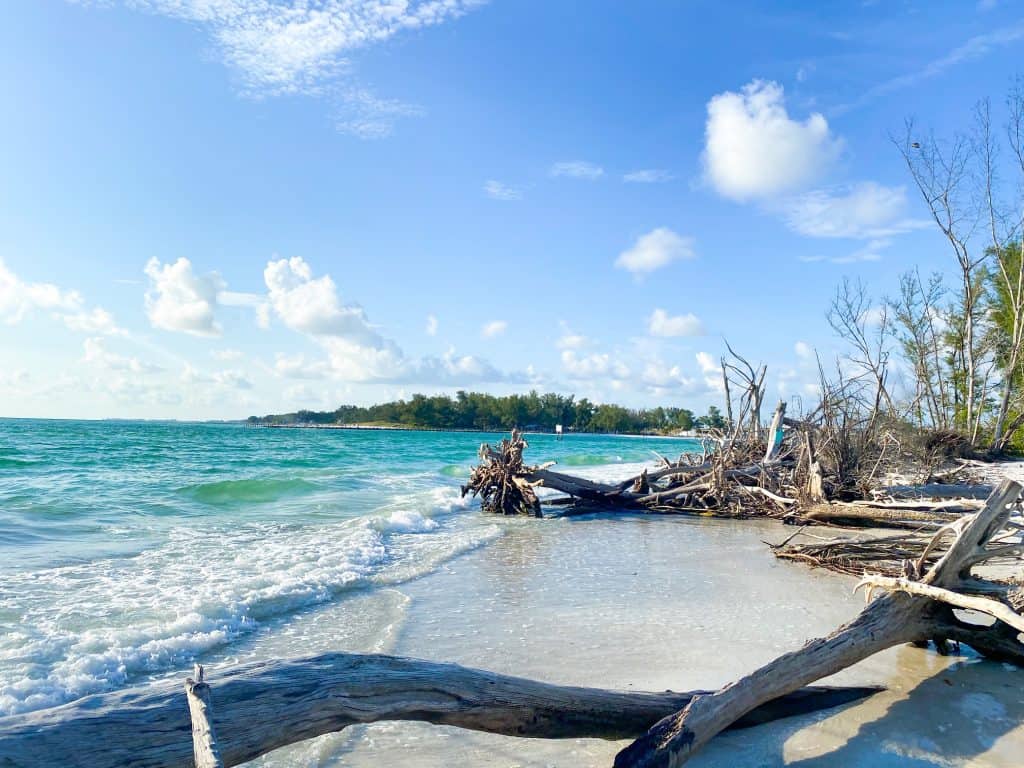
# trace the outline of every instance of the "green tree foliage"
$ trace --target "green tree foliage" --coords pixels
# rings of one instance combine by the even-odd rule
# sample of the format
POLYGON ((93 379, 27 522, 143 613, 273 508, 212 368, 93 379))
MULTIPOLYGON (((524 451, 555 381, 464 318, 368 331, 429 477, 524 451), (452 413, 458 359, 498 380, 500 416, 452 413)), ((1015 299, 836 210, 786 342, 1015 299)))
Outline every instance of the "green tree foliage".
POLYGON ((595 405, 587 399, 553 393, 538 394, 535 390, 523 395, 496 396, 459 390, 454 397, 444 395, 430 396, 415 394, 409 399, 364 407, 344 405, 333 411, 302 411, 249 418, 250 423, 273 424, 382 424, 441 429, 472 429, 502 431, 517 428, 552 431, 560 423, 566 431, 625 433, 659 433, 693 429, 696 425, 724 426, 724 420, 716 407, 710 408, 707 416, 696 419, 690 409, 658 406, 652 409, 632 409, 610 404, 595 405))

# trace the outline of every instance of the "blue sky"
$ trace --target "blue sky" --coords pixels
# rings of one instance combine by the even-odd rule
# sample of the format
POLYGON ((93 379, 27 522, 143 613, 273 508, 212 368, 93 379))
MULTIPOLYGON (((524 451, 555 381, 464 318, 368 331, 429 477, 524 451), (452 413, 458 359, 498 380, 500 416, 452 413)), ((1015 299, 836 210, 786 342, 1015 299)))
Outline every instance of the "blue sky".
POLYGON ((1024 14, 1011 2, 784 3, 341 0, 29 0, 4 5, 0 37, 0 302, 0 416, 209 418, 378 401, 417 392, 555 390, 633 405, 674 404, 702 411, 721 397, 711 365, 729 343, 769 367, 770 396, 812 392, 811 348, 831 357, 838 349, 823 314, 841 277, 861 277, 878 295, 894 291, 901 272, 954 266, 888 138, 911 115, 943 136, 966 128, 974 102, 988 95, 998 109, 1024 47, 1024 14))

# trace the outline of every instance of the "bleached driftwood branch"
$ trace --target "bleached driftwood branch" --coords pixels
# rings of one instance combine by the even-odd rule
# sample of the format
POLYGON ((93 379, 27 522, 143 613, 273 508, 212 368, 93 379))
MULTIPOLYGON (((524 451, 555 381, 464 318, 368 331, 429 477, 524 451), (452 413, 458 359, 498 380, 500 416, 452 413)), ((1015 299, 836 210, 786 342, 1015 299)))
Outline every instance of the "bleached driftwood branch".
POLYGON ((212 722, 210 686, 204 681, 204 667, 196 663, 194 671, 195 677, 187 679, 184 686, 189 708, 192 731, 193 749, 195 768, 223 768, 212 722))
MULTIPOLYGON (((519 737, 625 739, 641 735, 652 723, 686 705, 697 693, 639 693, 555 685, 447 664, 381 655, 332 653, 305 658, 259 662, 220 671, 213 686, 216 702, 217 742, 224 767, 241 764, 279 747, 343 729, 352 724, 391 720, 415 720, 519 737)), ((157 684, 146 687, 95 695, 55 708, 0 719, 0 764, 7 768, 35 768, 45 765, 91 768, 178 768, 191 765, 193 756, 189 709, 178 684, 157 684)), ((852 702, 877 692, 879 688, 807 688, 759 708, 733 725, 743 727, 852 702)))

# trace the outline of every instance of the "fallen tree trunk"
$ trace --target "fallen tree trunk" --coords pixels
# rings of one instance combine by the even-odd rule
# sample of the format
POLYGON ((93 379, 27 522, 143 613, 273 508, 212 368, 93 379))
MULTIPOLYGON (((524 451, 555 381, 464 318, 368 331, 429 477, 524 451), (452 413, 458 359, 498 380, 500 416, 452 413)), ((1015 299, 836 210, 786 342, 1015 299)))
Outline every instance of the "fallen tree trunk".
MULTIPOLYGON (((357 724, 388 720, 415 720, 519 737, 625 739, 642 734, 652 723, 685 705, 700 693, 638 693, 555 685, 452 665, 390 656, 333 653, 305 658, 260 662, 220 671, 210 685, 216 704, 213 714, 219 754, 224 766, 238 765, 280 747, 357 724)), ((91 696, 60 707, 0 719, 0 764, 7 768, 36 768, 43 765, 91 768, 178 768, 191 765, 193 750, 189 707, 178 683, 172 683, 91 696)), ((815 688, 796 692, 758 708, 733 725, 743 727, 856 701, 882 689, 864 688, 815 688)))
POLYGON ((912 508, 871 506, 855 503, 832 502, 801 509, 789 522, 805 523, 810 522, 837 526, 880 527, 914 530, 929 529, 936 530, 960 516, 955 512, 951 513, 942 509, 925 511, 918 508, 912 508))
POLYGON ((859 586, 867 586, 869 602, 872 589, 889 590, 869 605, 855 619, 824 638, 812 640, 799 650, 782 656, 712 695, 695 697, 684 709, 661 721, 616 757, 615 768, 678 768, 722 730, 753 707, 843 669, 889 647, 910 642, 921 643, 933 639, 942 646, 948 637, 967 643, 984 655, 1024 666, 1024 648, 1017 629, 1024 594, 1009 585, 986 581, 969 574, 972 567, 1021 547, 1019 528, 1003 532, 1009 521, 1009 505, 1017 505, 1022 486, 1006 479, 990 496, 985 507, 977 514, 965 516, 937 533, 916 562, 906 561, 906 577, 895 581, 880 577, 866 577, 859 586), (970 624, 957 617, 952 609, 966 605, 962 595, 980 593, 988 597, 969 600, 971 609, 989 614, 996 621, 990 626, 970 624), (944 553, 926 573, 926 562, 950 533, 956 537, 944 553), (1003 620, 1014 615, 1012 625, 1003 620), (955 599, 944 597, 953 592, 955 599))

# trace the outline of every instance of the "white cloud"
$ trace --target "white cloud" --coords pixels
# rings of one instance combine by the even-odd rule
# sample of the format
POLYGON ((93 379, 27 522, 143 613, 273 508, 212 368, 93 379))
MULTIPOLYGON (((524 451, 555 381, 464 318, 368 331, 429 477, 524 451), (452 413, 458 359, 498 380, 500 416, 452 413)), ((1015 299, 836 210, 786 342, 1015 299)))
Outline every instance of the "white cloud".
POLYGON ((719 362, 714 359, 709 353, 701 351, 696 353, 695 358, 703 376, 706 387, 711 390, 716 391, 724 391, 724 385, 722 381, 722 370, 719 362))
POLYGON ((615 266, 629 271, 637 275, 654 271, 675 261, 690 259, 696 257, 693 249, 694 241, 689 237, 682 237, 668 228, 661 227, 639 237, 633 247, 621 253, 615 262, 615 266))
POLYGON ((683 315, 671 316, 663 309, 657 308, 653 312, 648 322, 648 329, 651 336, 668 337, 698 336, 704 334, 704 327, 699 318, 690 312, 683 315))
POLYGON ((703 374, 720 372, 720 367, 718 362, 707 352, 697 352, 695 356, 699 367, 703 374))
POLYGON ((1024 38, 1024 22, 1019 22, 1004 26, 992 32, 975 35, 943 56, 930 62, 922 69, 889 79, 869 89, 859 98, 851 103, 840 105, 832 110, 836 115, 861 106, 880 96, 902 89, 914 86, 923 81, 937 77, 958 64, 984 57, 994 50, 1012 45, 1024 38))
MULTIPOLYGON (((452 385, 463 385, 476 381, 509 381, 514 378, 502 373, 485 361, 471 356, 457 356, 453 349, 441 357, 430 357, 414 360, 407 358, 397 344, 381 335, 369 322, 362 307, 342 304, 332 278, 328 274, 315 278, 310 267, 302 258, 269 261, 263 275, 268 289, 266 315, 273 313, 286 327, 311 337, 325 352, 324 360, 308 360, 302 355, 277 357, 273 370, 280 376, 291 378, 318 378, 327 377, 354 382, 377 382, 452 385)), ((494 321, 484 326, 482 333, 493 336, 506 328, 505 321, 494 321)), ((428 332, 433 325, 428 315, 428 332)))
POLYGON ((310 266, 300 257, 267 262, 263 278, 268 289, 267 306, 264 315, 268 322, 271 311, 287 328, 313 337, 327 354, 327 363, 336 377, 352 381, 364 381, 392 378, 400 375, 407 365, 402 352, 395 343, 385 338, 371 326, 363 309, 359 306, 342 304, 333 279, 328 275, 314 277, 310 266))
POLYGON ((28 314, 35 309, 77 311, 83 303, 81 295, 76 291, 66 291, 53 284, 24 282, 7 267, 0 257, 0 320, 11 325, 17 324, 28 314))
POLYGON ((434 336, 437 334, 439 322, 436 316, 430 313, 427 317, 425 331, 427 335, 434 336))
POLYGON ((84 349, 83 362, 113 371, 129 372, 135 374, 155 373, 164 369, 160 366, 142 361, 135 357, 124 356, 107 350, 103 339, 99 337, 91 337, 84 340, 84 349))
POLYGON ((606 353, 580 356, 572 349, 564 349, 561 354, 563 368, 568 376, 573 379, 590 379, 609 376, 620 380, 629 377, 630 371, 627 366, 606 353))
POLYGON ((90 311, 83 311, 73 314, 61 314, 60 317, 67 327, 73 331, 91 334, 116 335, 127 335, 126 331, 118 326, 112 314, 100 307, 95 307, 90 311))
POLYGON ((651 392, 658 395, 673 392, 679 392, 687 394, 697 394, 707 391, 707 385, 702 379, 686 376, 678 365, 669 365, 659 360, 652 360, 646 364, 640 378, 641 383, 647 386, 651 392))
POLYGON ((424 358, 412 367, 400 381, 422 385, 466 385, 477 382, 498 382, 523 380, 522 376, 510 376, 499 371, 486 361, 471 355, 457 355, 454 348, 450 348, 441 358, 433 357, 424 358))
POLYGON ((803 360, 809 360, 813 355, 813 349, 809 344, 803 341, 797 341, 794 346, 794 351, 799 358, 803 360))
POLYGON ((403 0, 390 2, 377 0, 334 0, 275 2, 268 0, 131 0, 129 5, 196 24, 209 31, 223 60, 238 73, 246 90, 256 95, 291 93, 320 94, 327 83, 350 68, 346 56, 353 51, 388 39, 402 31, 432 26, 461 15, 478 4, 478 0, 403 0))
POLYGON ((907 200, 904 186, 888 187, 869 181, 856 184, 835 192, 819 190, 790 198, 781 204, 781 209, 789 227, 800 234, 815 237, 838 238, 882 238, 929 226, 927 222, 906 217, 907 200))
POLYGON ((800 257, 801 261, 810 263, 817 262, 827 262, 835 264, 848 264, 862 262, 873 262, 881 260, 883 251, 891 245, 891 240, 881 238, 870 241, 860 248, 850 253, 837 256, 827 257, 818 255, 800 257))
POLYGON ((216 272, 204 276, 196 275, 189 260, 181 256, 174 264, 164 264, 152 257, 145 266, 145 273, 150 279, 150 287, 145 296, 146 311, 152 325, 157 328, 203 336, 220 336, 221 329, 215 318, 215 308, 218 294, 225 285, 216 272))
POLYGON ((768 196, 801 188, 819 178, 838 157, 842 143, 830 133, 826 119, 820 113, 813 113, 804 121, 791 119, 786 109, 783 88, 779 83, 755 80, 743 87, 739 93, 728 91, 714 96, 707 104, 706 142, 703 159, 706 178, 721 195, 740 201, 768 196))
POLYGON ((328 365, 323 361, 308 361, 304 355, 300 354, 293 356, 278 354, 274 367, 275 372, 280 376, 287 378, 302 379, 317 379, 324 378, 328 372, 328 365))
POLYGON ((239 350, 231 348, 226 348, 224 349, 211 351, 211 356, 220 361, 224 361, 224 362, 237 360, 243 358, 243 353, 239 350))
POLYGON ((655 183, 666 182, 671 180, 675 177, 666 170, 660 169, 641 169, 624 174, 623 181, 630 183, 655 183))
POLYGON ((214 372, 212 379, 215 384, 230 389, 252 389, 253 385, 251 380, 244 372, 232 369, 214 372))
POLYGON ((588 180, 596 180, 600 178, 604 175, 604 169, 598 165, 585 161, 564 161, 553 164, 550 170, 550 175, 554 177, 565 177, 588 180))
POLYGON ((385 347, 385 340, 370 325, 363 309, 355 305, 344 305, 339 298, 335 283, 328 274, 314 279, 310 266, 300 257, 269 261, 264 271, 264 278, 268 291, 268 303, 274 314, 287 328, 314 336, 335 337, 362 346, 378 349, 385 347))
POLYGON ((521 200, 523 196, 522 190, 517 187, 513 187, 496 180, 489 180, 484 183, 483 189, 486 195, 492 199, 504 201, 514 201, 521 200))
POLYGON ((396 100, 377 97, 365 88, 345 90, 339 95, 335 118, 335 128, 342 133, 346 133, 365 140, 383 139, 392 135, 397 118, 422 116, 426 113, 422 108, 396 100))
POLYGON ((561 323, 562 334, 556 342, 556 348, 561 349, 579 349, 584 347, 590 342, 586 336, 573 332, 563 320, 561 323))
MULTIPOLYGON (((179 20, 205 32, 212 39, 215 53, 233 73, 242 93, 254 99, 293 94, 327 98, 332 102, 336 129, 363 139, 377 139, 390 135, 398 118, 423 114, 421 107, 379 97, 357 83, 350 57, 358 51, 384 42, 406 30, 420 30, 461 16, 487 0, 266 0, 123 0, 127 7, 179 20)), ((114 0, 98 0, 98 6, 114 0)))
POLYGON ((508 324, 505 320, 494 320, 483 325, 480 333, 483 338, 493 338, 502 334, 507 330, 508 324))

